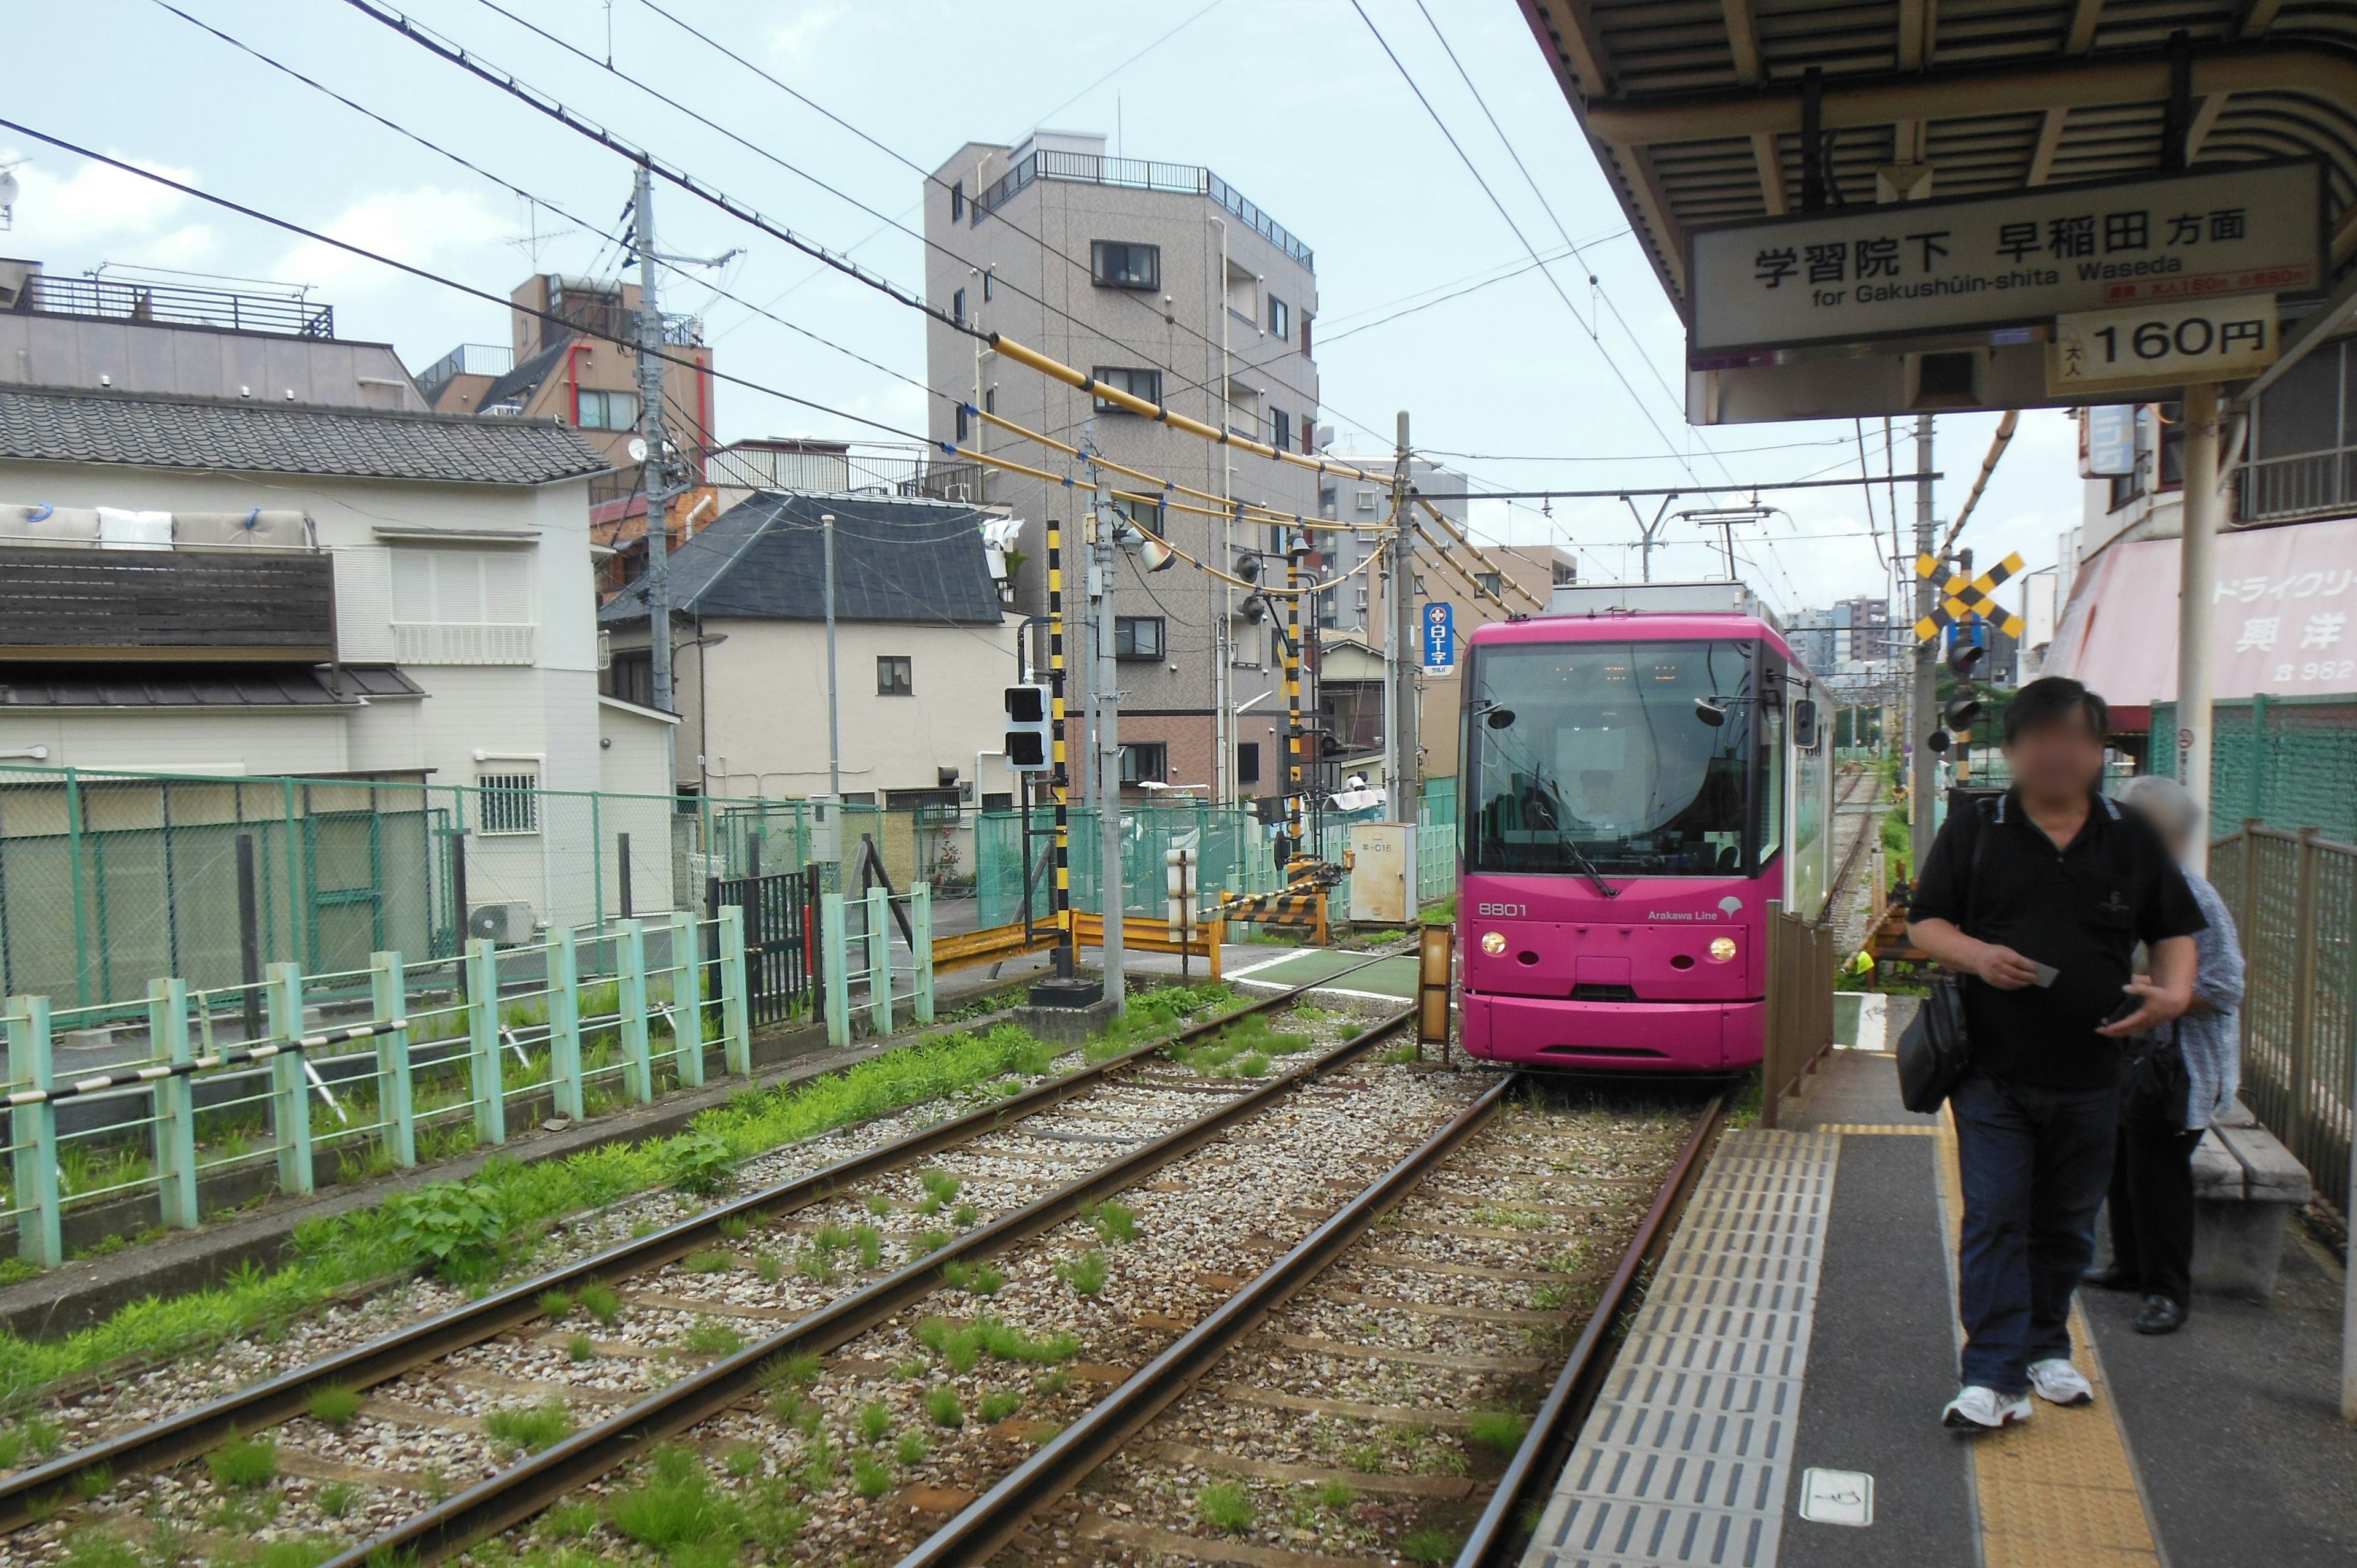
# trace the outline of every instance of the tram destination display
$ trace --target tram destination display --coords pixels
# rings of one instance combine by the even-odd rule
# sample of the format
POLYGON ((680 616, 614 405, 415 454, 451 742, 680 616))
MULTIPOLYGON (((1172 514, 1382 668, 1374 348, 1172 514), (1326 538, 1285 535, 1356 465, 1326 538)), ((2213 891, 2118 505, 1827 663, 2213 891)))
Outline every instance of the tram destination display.
POLYGON ((1878 344, 1896 349, 1907 339, 2033 341, 2058 316, 2243 295, 2301 295, 2320 290, 2326 278, 2322 165, 2296 161, 1979 197, 1829 209, 1695 230, 1687 241, 1694 316, 1689 342, 1689 366, 1701 371, 1762 362, 1781 349, 1878 344))

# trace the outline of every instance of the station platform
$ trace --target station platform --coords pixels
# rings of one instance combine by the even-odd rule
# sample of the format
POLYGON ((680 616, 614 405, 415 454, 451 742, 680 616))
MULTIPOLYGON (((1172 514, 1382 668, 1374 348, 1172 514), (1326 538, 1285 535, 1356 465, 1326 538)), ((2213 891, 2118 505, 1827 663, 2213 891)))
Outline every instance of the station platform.
POLYGON ((1611 1568, 1617 1564, 1964 1568, 2291 1565, 2357 1562, 2357 1431, 2339 1415, 2341 1265, 2294 1222, 2271 1300, 2196 1297, 2187 1326, 2172 1337, 2138 1337, 2129 1326, 2136 1298, 2083 1290, 2073 1314, 2074 1359, 2098 1390, 2093 1406, 2067 1410, 2039 1402, 2027 1425, 1976 1437, 1944 1431, 1938 1417, 1957 1387, 1953 1241, 1962 1215, 1951 1123, 1901 1109, 1891 1055, 1841 1049, 1781 1109, 1781 1130, 1732 1130, 1717 1146, 1543 1515, 1524 1568, 1611 1568))

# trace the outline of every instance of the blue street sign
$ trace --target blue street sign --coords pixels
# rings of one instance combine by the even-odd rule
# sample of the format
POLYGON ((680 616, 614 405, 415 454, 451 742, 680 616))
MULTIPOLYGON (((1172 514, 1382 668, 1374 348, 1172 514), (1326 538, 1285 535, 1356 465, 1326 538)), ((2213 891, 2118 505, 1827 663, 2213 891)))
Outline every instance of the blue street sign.
POLYGON ((2135 473, 2137 408, 2134 405, 2097 405, 2086 410, 2087 455, 2086 472, 2093 476, 2115 476, 2135 473))
POLYGON ((1455 662, 1455 640, 1453 629, 1453 607, 1447 603, 1432 603, 1426 607, 1424 622, 1424 668, 1428 671, 1445 671, 1453 670, 1455 662))

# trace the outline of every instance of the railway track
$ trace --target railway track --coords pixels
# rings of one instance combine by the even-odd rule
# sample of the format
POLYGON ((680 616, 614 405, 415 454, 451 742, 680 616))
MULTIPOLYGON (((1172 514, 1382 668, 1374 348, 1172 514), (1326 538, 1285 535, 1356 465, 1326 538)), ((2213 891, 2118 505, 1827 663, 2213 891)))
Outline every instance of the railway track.
MULTIPOLYGON (((1830 909, 1840 897, 1855 871, 1866 846, 1876 837, 1867 819, 1861 817, 1831 881, 1827 893, 1826 905, 1830 909)), ((1841 808, 1851 803, 1861 784, 1870 784, 1871 790, 1866 805, 1878 800, 1881 787, 1879 777, 1869 770, 1859 768, 1851 774, 1846 787, 1836 800, 1835 808, 1836 832, 1841 808)))
MULTIPOLYGON (((1308 993, 1340 976, 1293 988, 228 1395, 0 1478, 0 1531, 16 1531, 76 1502, 95 1505, 129 1481, 253 1438, 290 1420, 312 1418, 323 1395, 393 1425, 465 1426, 450 1411, 403 1406, 370 1393, 418 1369, 447 1363, 457 1385, 479 1393, 529 1393, 589 1404, 621 1405, 579 1435, 611 1439, 625 1417, 635 1426, 655 1412, 641 1406, 681 1407, 688 1386, 727 1381, 752 1353, 717 1353, 722 1340, 781 1316, 794 1320, 759 1341, 773 1350, 822 1341, 886 1298, 937 1287, 944 1269, 976 1267, 976 1262, 1109 1181, 1135 1179, 1289 1092, 1299 1079, 1336 1070, 1405 1022, 1405 1014, 1312 1061, 1266 1079, 1204 1079, 1164 1061, 1172 1047, 1184 1050, 1296 1007, 1308 993), (818 1265, 802 1272, 823 1277, 829 1251, 906 1253, 908 1262, 866 1286, 829 1292, 831 1280, 797 1278, 794 1289, 755 1258, 752 1282, 728 1248, 744 1246, 756 1226, 787 1244, 817 1229, 791 1219, 854 1189, 898 1182, 872 1216, 913 1219, 887 1241, 880 1225, 831 1247, 813 1246, 818 1265), (483 1366, 503 1361, 541 1366, 552 1306, 612 1298, 651 1326, 699 1333, 707 1350, 601 1342, 586 1333, 589 1360, 650 1367, 665 1376, 683 1368, 701 1368, 641 1399, 635 1394, 657 1378, 512 1377, 483 1366), (1012 1139, 1050 1150, 1044 1169, 1053 1178, 1078 1171, 1043 1197, 1023 1204, 974 1194, 953 1208, 910 1173, 934 1158, 1012 1139), (1103 1143, 1127 1144, 1127 1153, 1091 1170, 1090 1162, 1058 1156, 1103 1143), (747 1305, 745 1296, 819 1298, 800 1313, 747 1305), (1119 1133, 1071 1131, 1092 1109, 1102 1123, 1110 1111, 1119 1133), (943 1235, 935 1223, 956 1219, 963 1234, 943 1235), (975 1197, 1001 1212, 984 1223, 975 1197), (734 1260, 726 1268, 705 1267, 716 1253, 734 1260), (705 1289, 718 1274, 737 1288, 705 1289), (1206 1114, 1195 1114, 1208 1094, 1216 1101, 1206 1114)), ((374 1475, 431 1494, 449 1488, 446 1476, 336 1458, 308 1463, 298 1448, 283 1468, 329 1487, 374 1475)), ((556 1363, 582 1359, 571 1335, 556 1363)), ((9 1558, 26 1557, 24 1541, 5 1543, 9 1558)))

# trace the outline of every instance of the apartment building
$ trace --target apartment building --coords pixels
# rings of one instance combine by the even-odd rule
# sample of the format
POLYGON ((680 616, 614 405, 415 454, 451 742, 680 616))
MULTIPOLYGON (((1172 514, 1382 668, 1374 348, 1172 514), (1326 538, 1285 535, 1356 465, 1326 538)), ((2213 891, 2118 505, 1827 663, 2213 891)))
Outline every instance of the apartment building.
MULTIPOLYGON (((1327 564, 1321 576, 1350 579, 1320 594, 1317 618, 1322 630, 1381 643, 1384 628, 1369 618, 1383 564, 1369 560, 1383 548, 1372 531, 1388 522, 1392 505, 1388 486, 1330 475, 1319 477, 1318 516, 1324 520, 1346 523, 1368 532, 1321 534, 1318 541, 1327 564)), ((1467 476, 1413 456, 1409 461, 1409 483, 1421 495, 1437 498, 1428 503, 1462 532, 1468 525, 1467 476)), ((1396 461, 1393 453, 1328 453, 1371 474, 1390 474, 1396 461)), ((1416 520, 1428 530, 1434 527, 1419 508, 1416 520)))
MULTIPOLYGON (((510 344, 459 344, 416 377, 426 404, 436 412, 514 416, 553 421, 574 430, 606 459, 609 470, 594 480, 589 494, 597 542, 619 553, 604 574, 609 591, 644 571, 647 508, 640 460, 630 452, 643 416, 634 342, 640 289, 629 282, 534 274, 512 288, 510 344)), ((716 443, 713 359, 699 317, 664 313, 662 340, 676 360, 664 367, 664 412, 671 440, 697 477, 716 443)), ((691 495, 676 506, 671 522, 674 549, 701 522, 708 522, 721 509, 691 495)))
MULTIPOLYGON (((1182 414, 1297 452, 1311 449, 1319 398, 1311 326, 1318 306, 1312 250, 1207 167, 1107 156, 1103 136, 1039 130, 1018 145, 969 143, 942 165, 925 185, 928 297, 978 330, 996 332, 1182 414)), ((1276 789, 1283 776, 1284 707, 1276 632, 1282 610, 1184 566, 1146 575, 1125 555, 1114 582, 1125 783, 1167 785, 1224 800, 1276 789)), ((976 416, 984 412, 1074 446, 1093 442, 1109 460, 1207 492, 1314 517, 1319 494, 1315 472, 1177 432, 1001 359, 975 338, 937 322, 927 327, 931 438, 1087 480, 1081 464, 976 416)), ((1028 617, 1046 614, 1045 522, 1065 523, 1068 650, 1083 650, 1080 520, 1089 502, 1084 489, 984 468, 975 499, 1027 521, 1014 585, 1015 607, 1028 617)), ((1278 531, 1180 510, 1150 498, 1121 502, 1137 522, 1200 559, 1232 569, 1248 553, 1282 551, 1278 531)), ((1090 669, 1075 658, 1071 705, 1082 712, 1090 669)))

